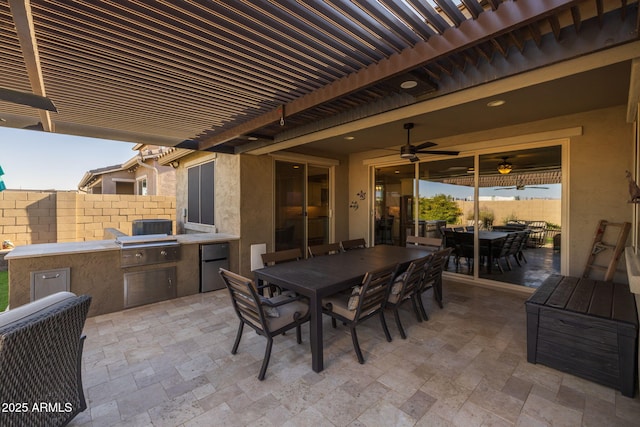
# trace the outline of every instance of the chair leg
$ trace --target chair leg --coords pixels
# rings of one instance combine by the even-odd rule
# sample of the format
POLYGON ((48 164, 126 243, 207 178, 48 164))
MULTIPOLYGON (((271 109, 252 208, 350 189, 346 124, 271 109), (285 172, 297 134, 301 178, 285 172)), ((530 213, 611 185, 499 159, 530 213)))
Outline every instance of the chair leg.
POLYGON ((381 322, 386 338, 388 342, 391 342, 392 340, 389 330, 386 323, 386 319, 385 319, 383 310, 380 310, 380 318, 381 322))
POLYGON ((241 320, 240 322, 236 337, 231 353, 236 354, 242 336, 244 323, 241 320))
POLYGON ((364 364, 364 359, 359 345, 355 327, 354 325, 352 328, 351 326, 351 333, 353 345, 359 362, 360 364, 364 364))
POLYGON ((442 290, 442 279, 440 278, 434 283, 432 289, 433 287, 434 298, 438 304, 441 309, 443 309, 443 298, 441 288, 442 290))
POLYGON ((428 322, 429 318, 426 311, 421 297, 418 299, 418 303, 424 320, 428 322))
POLYGON ((269 363, 273 340, 271 337, 267 337, 267 345, 265 350, 265 354, 261 369, 258 378, 261 382, 264 379, 267 368, 269 363))
POLYGON ((415 294, 411 299, 412 304, 414 312, 416 316, 418 322, 422 322, 423 321, 418 304, 416 301, 417 298, 420 298, 420 294, 415 294))
POLYGON ((301 327, 299 324, 296 328, 297 342, 299 344, 303 343, 302 342, 301 331, 301 327))
POLYGON ((399 308, 400 307, 396 306, 393 311, 396 323, 402 339, 406 339, 406 334, 402 326, 399 313, 399 308))

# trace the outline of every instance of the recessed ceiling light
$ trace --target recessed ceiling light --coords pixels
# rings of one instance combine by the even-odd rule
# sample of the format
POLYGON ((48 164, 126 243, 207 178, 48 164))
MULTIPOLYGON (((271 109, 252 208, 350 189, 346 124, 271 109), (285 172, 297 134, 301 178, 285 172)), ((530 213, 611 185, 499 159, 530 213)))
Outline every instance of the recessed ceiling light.
POLYGON ((394 172, 395 174, 399 174, 401 172, 399 170, 395 170, 394 172))
POLYGON ((356 138, 353 136, 345 136, 344 139, 347 140, 353 140, 356 138))
POLYGON ((246 138, 250 141, 257 141, 258 139, 257 137, 253 136, 249 136, 246 138))
POLYGON ((403 89, 410 89, 415 87, 418 85, 417 81, 413 80, 408 80, 401 83, 400 86, 403 89))
POLYGON ((487 103, 488 108, 489 107, 496 107, 504 105, 507 102, 503 100, 494 100, 487 103))

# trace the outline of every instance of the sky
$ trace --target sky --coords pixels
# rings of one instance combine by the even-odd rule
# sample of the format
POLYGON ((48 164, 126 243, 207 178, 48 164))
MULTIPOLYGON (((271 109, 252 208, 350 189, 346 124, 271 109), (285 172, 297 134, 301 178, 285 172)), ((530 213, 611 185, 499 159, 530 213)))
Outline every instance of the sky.
MULTIPOLYGON (((519 197, 521 200, 534 198, 547 199, 561 199, 561 184, 538 185, 538 187, 547 187, 547 189, 524 188, 524 190, 506 189, 497 190, 493 187, 487 188, 480 188, 479 195, 481 198, 494 196, 503 197, 519 197)), ((473 188, 454 185, 420 181, 420 190, 421 196, 432 197, 438 194, 447 194, 459 199, 473 200, 473 188)))
POLYGON ((7 189, 30 190, 78 190, 77 186, 86 172, 90 170, 124 163, 137 153, 131 149, 136 145, 131 143, 65 135, 44 132, 0 127, 0 165, 5 173, 2 177, 7 189))

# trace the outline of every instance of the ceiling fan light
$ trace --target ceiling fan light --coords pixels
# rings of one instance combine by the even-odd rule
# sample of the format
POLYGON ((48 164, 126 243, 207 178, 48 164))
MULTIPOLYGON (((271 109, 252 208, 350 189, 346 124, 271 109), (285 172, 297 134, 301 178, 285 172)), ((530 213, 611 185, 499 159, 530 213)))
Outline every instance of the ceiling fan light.
POLYGON ((400 151, 401 158, 406 159, 411 159, 416 156, 415 155, 415 148, 410 145, 405 145, 401 147, 401 153, 400 151))
POLYGON ((512 164, 509 163, 505 161, 502 162, 502 163, 498 165, 497 169, 500 174, 509 174, 512 170, 512 164))

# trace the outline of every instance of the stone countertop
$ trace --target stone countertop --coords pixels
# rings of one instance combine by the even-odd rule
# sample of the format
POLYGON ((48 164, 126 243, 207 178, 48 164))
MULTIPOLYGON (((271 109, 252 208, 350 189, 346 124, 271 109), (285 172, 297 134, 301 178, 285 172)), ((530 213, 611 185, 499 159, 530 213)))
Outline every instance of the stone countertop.
MULTIPOLYGON (((120 246, 115 243, 115 240, 100 240, 96 241, 76 242, 49 243, 18 246, 4 257, 8 260, 22 258, 61 255, 86 252, 91 252, 115 250, 120 250, 120 246)), ((207 243, 226 242, 239 239, 239 236, 223 233, 196 233, 190 234, 176 235, 177 241, 182 244, 194 244, 207 243)))

